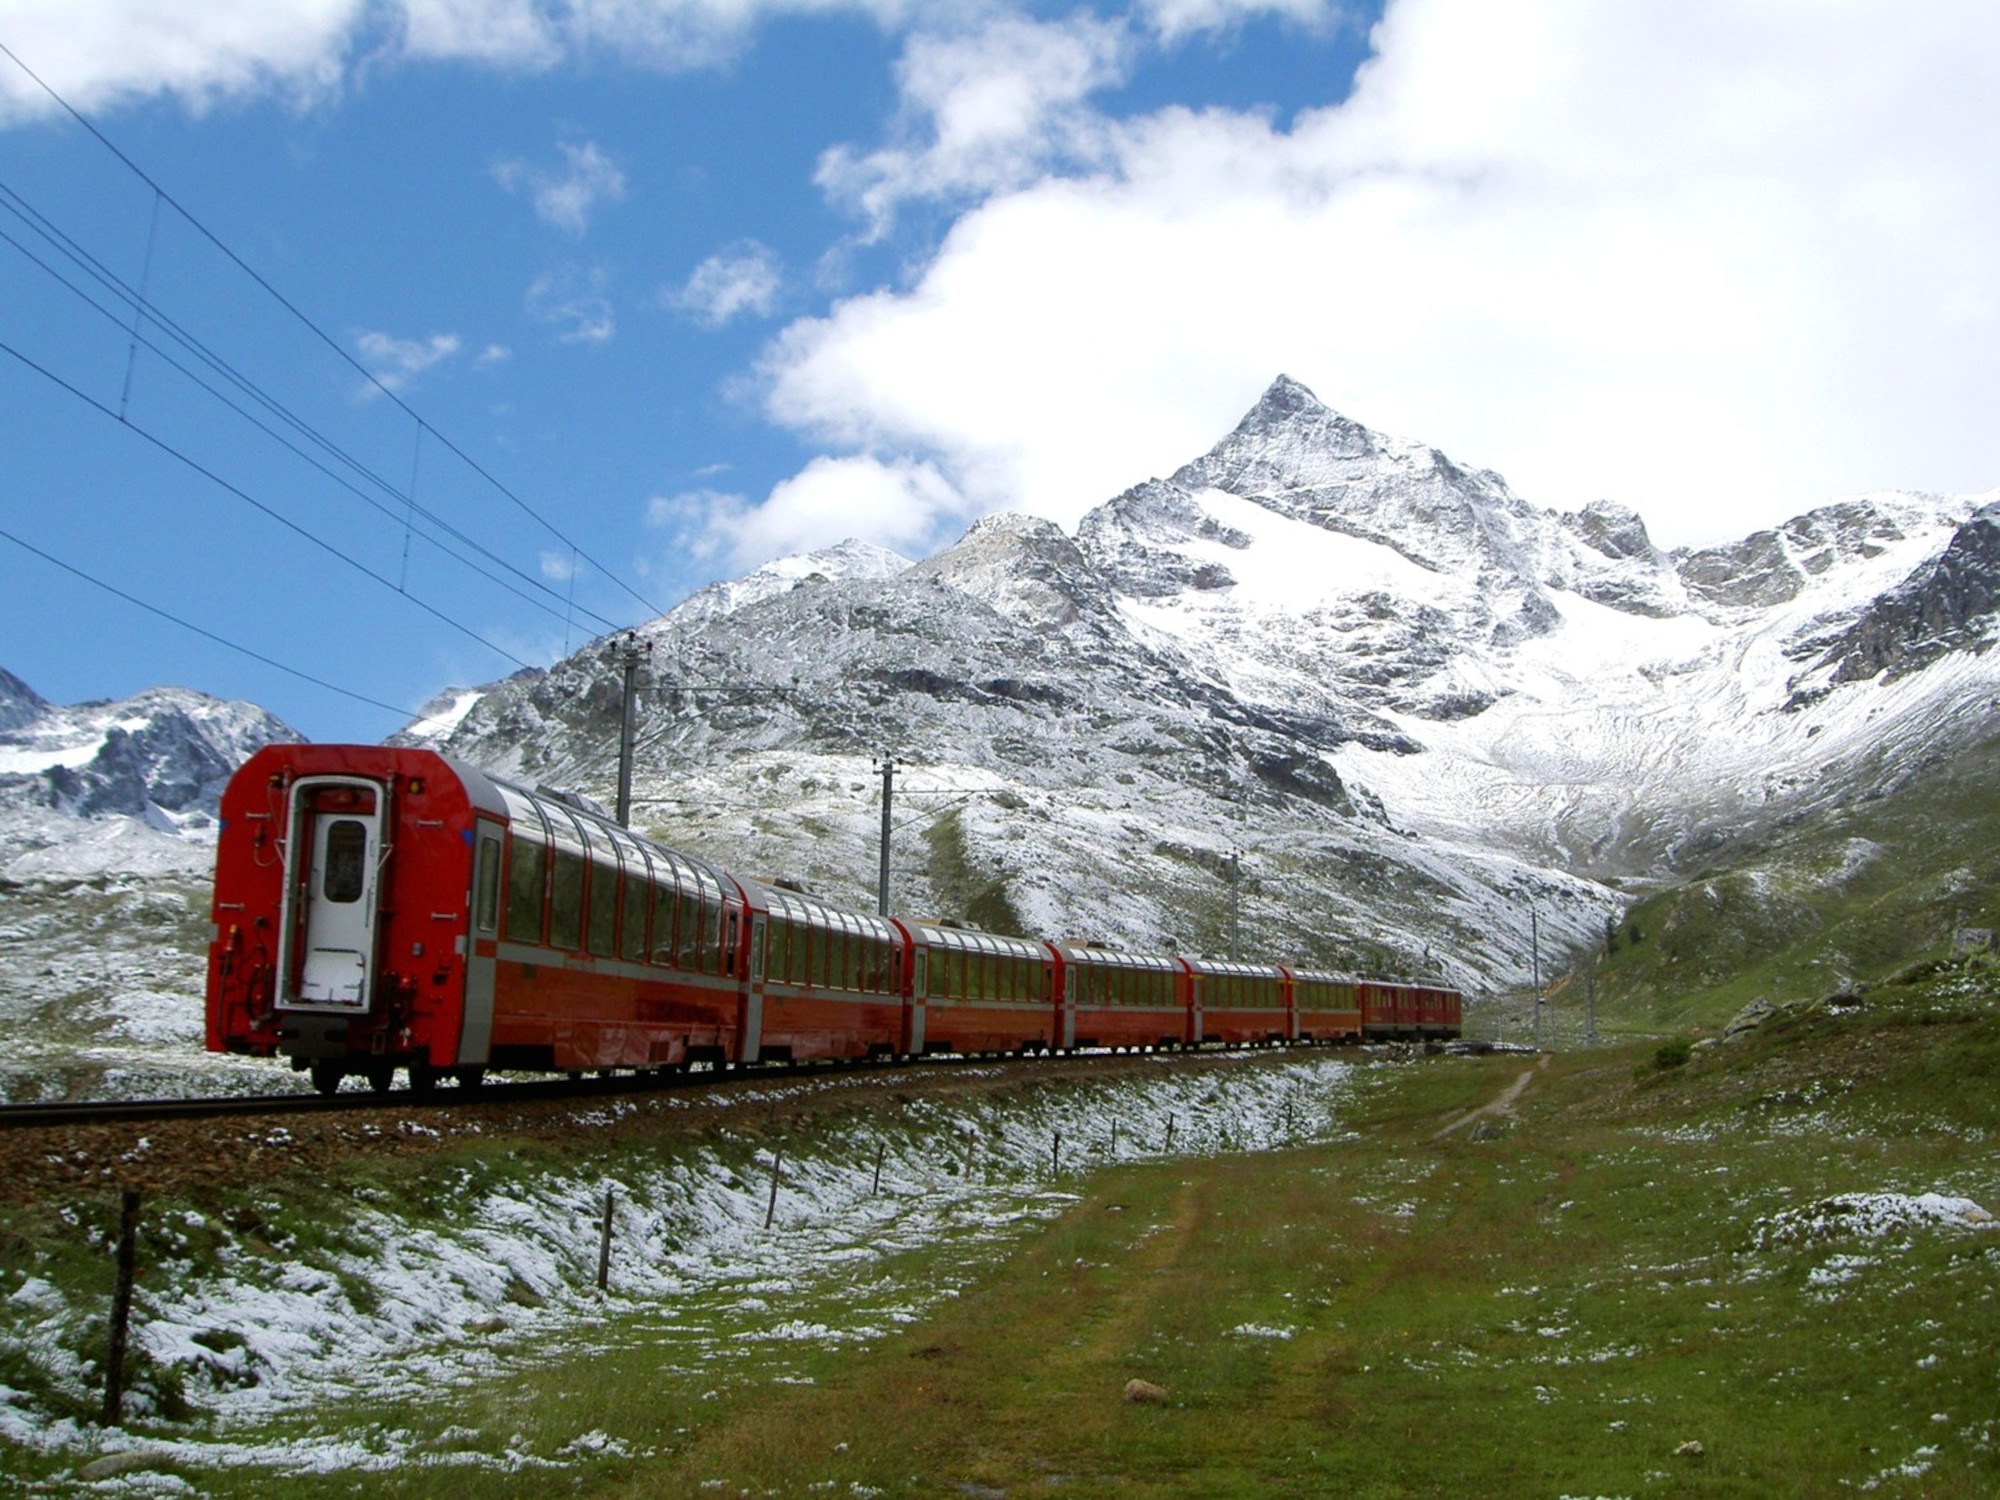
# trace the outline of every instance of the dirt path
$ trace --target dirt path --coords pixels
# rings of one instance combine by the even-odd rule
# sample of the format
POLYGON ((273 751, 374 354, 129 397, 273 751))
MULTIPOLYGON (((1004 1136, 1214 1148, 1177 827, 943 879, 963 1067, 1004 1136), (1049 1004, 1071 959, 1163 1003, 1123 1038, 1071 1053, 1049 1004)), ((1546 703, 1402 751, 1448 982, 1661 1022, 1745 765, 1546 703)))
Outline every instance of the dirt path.
POLYGON ((1431 1140, 1439 1140, 1469 1125, 1480 1118, 1511 1116, 1515 1105, 1529 1085, 1536 1069, 1547 1066, 1549 1059, 1545 1054, 1533 1067, 1524 1068, 1494 1100, 1470 1110, 1447 1123, 1432 1136, 1431 1140))

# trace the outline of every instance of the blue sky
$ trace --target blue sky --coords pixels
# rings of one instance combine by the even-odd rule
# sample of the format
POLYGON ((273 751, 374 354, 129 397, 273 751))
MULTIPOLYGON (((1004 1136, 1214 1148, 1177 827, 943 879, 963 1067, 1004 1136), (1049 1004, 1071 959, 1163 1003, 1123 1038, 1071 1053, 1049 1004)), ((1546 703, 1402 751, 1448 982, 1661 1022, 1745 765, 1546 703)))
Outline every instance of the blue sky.
POLYGON ((315 739, 380 738, 436 690, 541 663, 772 556, 855 536, 921 556, 991 509, 1030 509, 1070 524, 1096 502, 1205 450, 1282 371, 1358 419, 1501 471, 1531 501, 1566 508, 1606 495, 1637 507, 1664 545, 1728 539, 1840 495, 1884 486, 1982 492, 2000 483, 1991 412, 2000 390, 1999 22, 1988 5, 1634 4, 1588 8, 1547 0, 1143 0, 1087 7, 962 0, 290 0, 194 10, 165 0, 0 0, 0 36, 199 224, 199 229, 1 59, 0 240, 0 527, 31 547, 219 636, 389 708, 326 691, 117 599, 12 541, 0 540, 0 663, 58 702, 178 683, 265 704, 315 739), (310 466, 166 363, 169 319, 367 476, 310 466), (145 317, 98 288, 105 315, 63 285, 86 279, 33 228, 38 216, 148 300, 145 317), (484 549, 481 578, 427 534, 442 523, 484 549))

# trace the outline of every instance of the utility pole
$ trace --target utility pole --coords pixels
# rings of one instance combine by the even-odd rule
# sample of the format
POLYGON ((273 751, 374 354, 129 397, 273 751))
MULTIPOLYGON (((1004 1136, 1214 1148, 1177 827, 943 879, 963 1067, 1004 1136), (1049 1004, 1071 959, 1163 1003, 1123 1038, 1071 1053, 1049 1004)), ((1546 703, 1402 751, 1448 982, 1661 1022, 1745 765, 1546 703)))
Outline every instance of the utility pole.
POLYGON ((1227 871, 1230 905, 1229 956, 1231 961, 1238 961, 1240 956, 1240 889, 1241 877, 1239 852, 1232 850, 1227 858, 1227 871))
POLYGON ((616 819, 621 826, 630 827, 629 816, 636 726, 634 710, 638 672, 641 664, 650 657, 651 642, 642 642, 630 631, 607 648, 606 657, 622 668, 623 677, 616 819))
POLYGON ((1535 1044, 1538 1051, 1550 1050, 1544 1033, 1545 1009, 1539 962, 1538 911, 1531 905, 1531 958, 1534 988, 1534 1026, 1535 1044))
POLYGON ((890 914, 891 847, 891 825, 895 763, 892 757, 884 756, 879 765, 882 776, 882 796, 878 885, 878 914, 886 919, 890 914))

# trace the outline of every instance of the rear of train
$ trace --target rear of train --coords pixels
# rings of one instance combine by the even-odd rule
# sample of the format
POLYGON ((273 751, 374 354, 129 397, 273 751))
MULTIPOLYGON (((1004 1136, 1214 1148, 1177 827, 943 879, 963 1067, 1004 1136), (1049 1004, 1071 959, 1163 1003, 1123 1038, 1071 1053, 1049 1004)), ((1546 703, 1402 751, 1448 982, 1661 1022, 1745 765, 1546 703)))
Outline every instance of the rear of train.
POLYGON ((399 1067, 421 1088, 446 1075, 475 1083, 486 1065, 491 1037, 506 812, 486 779, 433 752, 358 746, 281 745, 264 748, 239 770, 222 797, 207 987, 206 1044, 210 1050, 286 1058, 326 1093, 352 1074, 385 1089, 399 1067))

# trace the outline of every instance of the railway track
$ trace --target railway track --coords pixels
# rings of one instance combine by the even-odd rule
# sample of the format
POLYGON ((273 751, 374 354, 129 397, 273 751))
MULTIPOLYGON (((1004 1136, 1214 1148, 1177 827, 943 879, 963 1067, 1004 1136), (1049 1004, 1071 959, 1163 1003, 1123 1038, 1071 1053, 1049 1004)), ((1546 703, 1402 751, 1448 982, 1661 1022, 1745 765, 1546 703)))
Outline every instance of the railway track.
MULTIPOLYGON (((797 1063, 733 1064, 714 1070, 630 1073, 483 1083, 477 1087, 443 1086, 431 1090, 347 1091, 335 1094, 226 1095, 160 1099, 59 1101, 0 1106, 0 1131, 169 1120, 192 1120, 266 1116, 337 1115, 383 1111, 444 1112, 479 1106, 640 1096, 757 1080, 794 1080, 870 1072, 887 1075, 915 1069, 1020 1064, 1045 1069, 1053 1063, 1083 1066, 1119 1054, 1092 1050, 1025 1058, 1017 1054, 931 1055, 921 1059, 862 1059, 797 1063)), ((1203 1056, 1206 1049, 1187 1049, 1186 1057, 1203 1056)), ((1241 1049, 1206 1050, 1211 1057, 1241 1049)))

